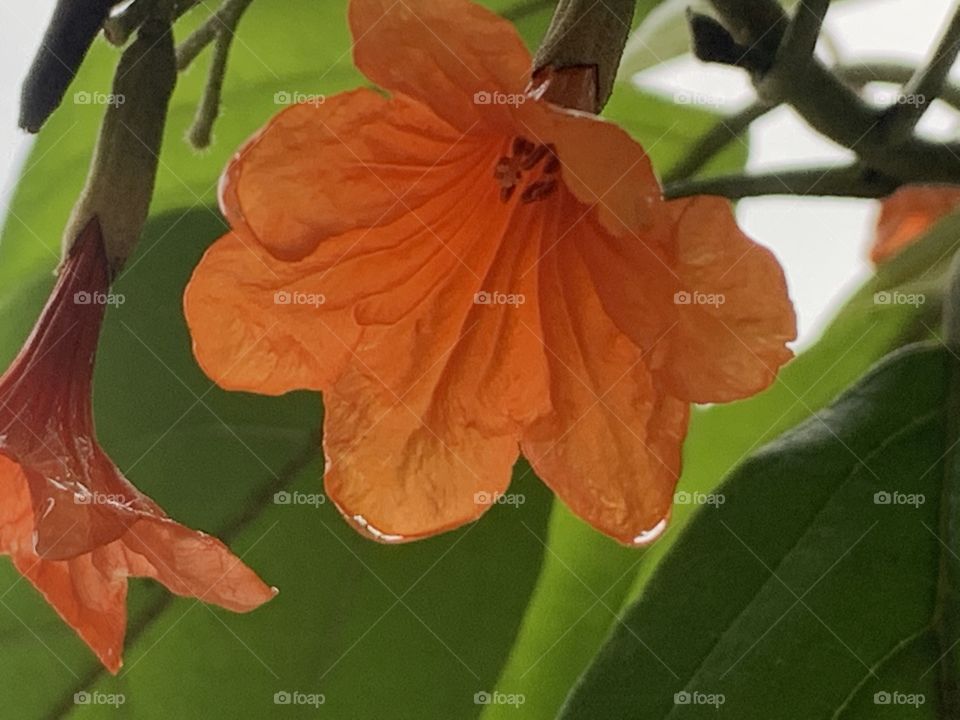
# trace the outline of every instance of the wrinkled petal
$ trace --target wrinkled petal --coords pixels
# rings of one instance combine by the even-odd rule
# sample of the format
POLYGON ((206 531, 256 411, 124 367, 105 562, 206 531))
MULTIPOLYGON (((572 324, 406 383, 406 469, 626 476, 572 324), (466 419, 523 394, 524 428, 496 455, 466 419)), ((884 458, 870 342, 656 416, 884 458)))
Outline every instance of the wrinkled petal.
POLYGON ((237 153, 226 171, 221 188, 221 206, 233 229, 246 228, 254 239, 279 258, 298 259, 313 251, 322 240, 355 228, 387 224, 420 207, 426 199, 445 191, 453 177, 450 169, 462 166, 477 152, 477 144, 456 131, 421 104, 404 97, 387 99, 372 90, 362 89, 329 97, 323 104, 296 104, 280 112, 237 153))
POLYGON ((400 542, 428 536, 455 528, 480 517, 507 488, 518 452, 516 437, 510 434, 496 436, 467 424, 450 422, 436 395, 440 369, 433 370, 402 394, 383 393, 383 384, 358 372, 350 372, 333 391, 326 393, 324 445, 328 463, 324 479, 326 492, 349 521, 366 535, 383 542, 400 542))
POLYGON ((700 197, 672 203, 679 219, 675 237, 676 271, 682 286, 674 297, 678 324, 669 337, 669 349, 660 368, 672 394, 693 402, 726 402, 755 394, 772 384, 780 367, 793 357, 787 343, 796 338, 796 320, 782 269, 771 252, 749 239, 738 227, 728 202, 720 198, 700 197))
POLYGON ((886 262, 922 235, 939 220, 960 206, 960 189, 949 186, 907 186, 900 189, 882 201, 874 242, 870 254, 871 260, 876 264, 886 262))
POLYGON ((626 544, 640 544, 653 540, 665 526, 680 471, 680 445, 687 429, 688 404, 667 394, 647 368, 644 354, 611 322, 581 261, 575 241, 569 237, 556 245, 539 263, 541 311, 544 317, 545 342, 550 364, 550 393, 555 412, 526 430, 520 446, 540 478, 579 516, 595 527, 626 544))
POLYGON ((522 102, 531 67, 531 58, 513 24, 470 0, 351 0, 349 14, 354 43, 354 62, 371 81, 395 93, 402 93, 429 105, 436 114, 463 132, 471 131, 479 123, 502 127, 511 126, 514 109, 522 102))
POLYGON ((273 597, 275 592, 219 541, 201 532, 193 531, 164 517, 144 513, 126 529, 118 539, 85 553, 61 560, 43 559, 34 550, 31 499, 21 467, 0 455, 0 494, 5 499, 0 505, 0 553, 10 555, 18 571, 30 581, 64 620, 91 648, 105 666, 114 673, 120 669, 126 624, 127 577, 153 577, 177 595, 190 596, 240 612, 252 610, 273 597))
POLYGON ((277 395, 293 390, 326 388, 341 373, 359 336, 359 330, 347 313, 337 311, 327 300, 329 286, 324 277, 325 263, 314 273, 304 272, 299 264, 279 263, 235 232, 222 237, 209 248, 195 270, 184 294, 184 313, 191 332, 195 357, 207 375, 223 388, 277 395))
POLYGON ((666 240, 661 229, 642 238, 612 236, 595 225, 583 221, 578 229, 581 249, 609 316, 639 347, 652 351, 647 365, 661 377, 670 394, 691 402, 724 402, 754 394, 771 384, 779 368, 793 356, 786 344, 797 336, 795 318, 781 267, 769 251, 753 242, 738 228, 728 203, 722 199, 705 197, 668 203, 676 222, 666 240))

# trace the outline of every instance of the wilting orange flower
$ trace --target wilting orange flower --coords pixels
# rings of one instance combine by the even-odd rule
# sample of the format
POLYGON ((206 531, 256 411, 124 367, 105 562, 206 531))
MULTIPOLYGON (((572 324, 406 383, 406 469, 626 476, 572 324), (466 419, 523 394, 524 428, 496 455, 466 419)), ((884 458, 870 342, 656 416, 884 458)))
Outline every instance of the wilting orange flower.
POLYGON ((170 520, 157 505, 128 482, 97 443, 91 411, 91 387, 94 357, 108 290, 108 265, 97 221, 93 219, 83 232, 64 263, 52 294, 29 339, 0 382, 0 548, 113 673, 119 670, 126 624, 127 577, 153 577, 176 594, 196 597, 236 611, 249 611, 272 597, 275 593, 218 540, 170 520))
POLYGON ((325 391, 326 492, 354 525, 383 542, 409 540, 453 528, 477 518, 506 490, 520 449, 544 481, 583 519, 626 544, 648 542, 665 527, 679 470, 690 402, 730 401, 764 389, 787 358, 796 326, 781 270, 772 256, 739 231, 726 201, 705 198, 665 203, 644 150, 618 127, 590 115, 553 106, 542 99, 545 86, 524 94, 532 60, 511 24, 465 0, 353 0, 350 7, 355 62, 368 78, 392 94, 362 89, 283 110, 239 152, 225 173, 220 202, 233 230, 210 247, 187 288, 185 307, 199 363, 222 387, 272 394, 303 388, 325 391))
POLYGON ((960 206, 960 188, 945 186, 907 186, 901 188, 882 201, 874 240, 871 250, 871 259, 876 265, 886 262, 916 240, 942 218, 960 206))

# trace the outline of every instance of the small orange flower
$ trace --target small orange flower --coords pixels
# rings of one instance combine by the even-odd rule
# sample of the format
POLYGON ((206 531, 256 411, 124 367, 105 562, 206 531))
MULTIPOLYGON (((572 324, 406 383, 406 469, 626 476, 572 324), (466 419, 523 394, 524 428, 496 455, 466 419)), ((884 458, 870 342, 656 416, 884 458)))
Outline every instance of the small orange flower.
POLYGON ((889 260, 916 240, 942 218, 960 206, 960 188, 945 186, 905 186, 883 200, 870 256, 873 264, 881 264, 889 260))
POLYGON ((583 519, 622 542, 635 545, 654 539, 665 526, 678 476, 690 402, 730 401, 763 390, 791 355, 784 344, 795 337, 795 321, 781 270, 771 255, 737 229, 728 203, 711 197, 665 203, 644 150, 621 129, 594 116, 554 106, 542 99, 549 83, 526 94, 531 58, 511 24, 465 0, 353 0, 349 9, 356 65, 391 96, 365 88, 283 110, 239 152, 225 173, 220 202, 233 230, 210 247, 188 286, 184 304, 199 364, 222 387, 272 394, 308 388, 325 392, 326 491, 346 517, 367 534, 388 543, 428 536, 475 520, 505 491, 520 449, 543 480, 583 519))
POLYGON ((218 540, 170 520, 157 505, 128 482, 96 442, 91 409, 91 385, 95 352, 108 290, 108 265, 97 220, 89 222, 63 265, 54 290, 28 341, 0 382, 0 548, 113 673, 120 668, 126 621, 127 577, 136 576, 155 578, 176 594, 196 597, 235 611, 250 611, 276 594, 218 540))

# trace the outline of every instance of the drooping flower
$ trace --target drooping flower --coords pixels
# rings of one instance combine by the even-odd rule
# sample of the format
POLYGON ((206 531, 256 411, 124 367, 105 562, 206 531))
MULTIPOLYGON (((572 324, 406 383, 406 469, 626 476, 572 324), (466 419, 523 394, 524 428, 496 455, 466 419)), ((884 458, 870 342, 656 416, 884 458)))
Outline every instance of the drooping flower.
POLYGON ((127 577, 153 577, 176 594, 195 597, 240 612, 255 608, 276 594, 217 539, 169 520, 161 508, 129 483, 97 443, 91 409, 91 389, 94 358, 109 286, 109 269, 97 219, 90 220, 62 265, 56 285, 29 339, 0 382, 0 553, 9 555, 18 571, 31 582, 113 673, 121 666, 126 620, 127 577))
POLYGON ((325 398, 325 490, 348 520, 374 538, 389 542, 428 536, 476 519, 505 492, 520 450, 540 476, 580 517, 623 543, 642 544, 664 529, 679 473, 690 403, 734 400, 764 389, 791 355, 785 344, 795 337, 795 319, 776 259, 739 231, 727 202, 709 197, 665 203, 645 151, 622 130, 598 117, 552 105, 551 77, 527 94, 531 58, 511 24, 465 0, 352 0, 350 11, 355 63, 390 96, 364 88, 281 111, 236 155, 222 179, 221 205, 232 229, 206 252, 185 293, 185 309, 199 363, 222 387, 275 395, 298 389, 322 390, 325 398))
POLYGON ((871 260, 875 264, 881 264, 889 260, 916 240, 941 219, 960 206, 960 188, 945 186, 904 186, 883 200, 874 238, 870 251, 871 260))

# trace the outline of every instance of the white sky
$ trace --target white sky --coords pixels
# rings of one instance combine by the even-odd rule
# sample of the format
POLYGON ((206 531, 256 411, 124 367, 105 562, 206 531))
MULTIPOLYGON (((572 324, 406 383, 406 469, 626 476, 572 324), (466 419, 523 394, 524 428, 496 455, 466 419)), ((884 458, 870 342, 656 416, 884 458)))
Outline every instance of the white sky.
MULTIPOLYGON (((871 271, 864 257, 877 205, 872 201, 803 199, 779 197, 743 201, 738 208, 741 224, 752 237, 773 249, 783 263, 800 319, 801 345, 810 342, 830 317, 832 308, 871 271)), ((934 42, 955 0, 850 0, 832 7, 825 29, 844 60, 885 57, 920 63, 934 42)), ((0 79, 4 92, 0 93, 0 177, 6 197, 30 142, 16 127, 19 87, 53 7, 53 0, 0 3, 0 79)), ((750 170, 842 161, 844 152, 811 132, 790 110, 781 108, 755 125, 751 135, 750 170)), ((725 68, 703 65, 685 57, 642 75, 642 85, 667 92, 688 91, 723 99, 730 109, 742 107, 752 95, 744 73, 725 68)), ((933 134, 955 133, 955 116, 941 109, 924 120, 924 128, 933 134)))

